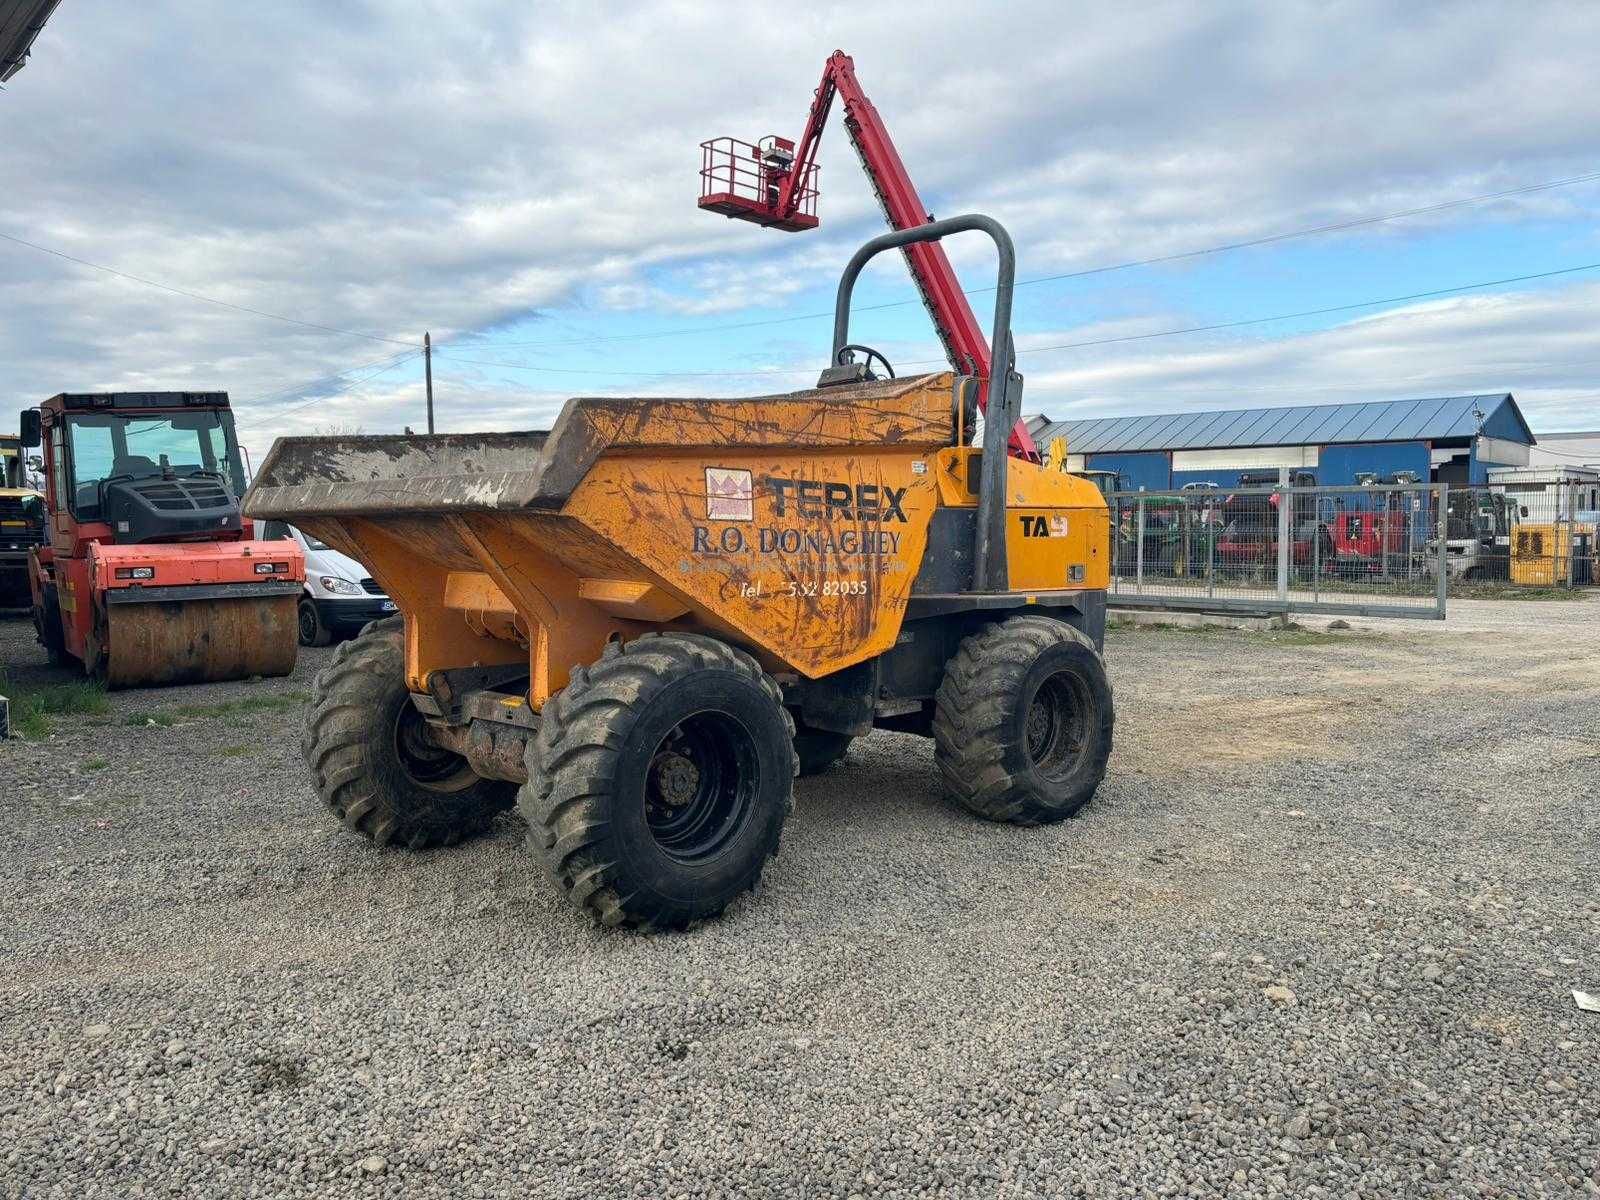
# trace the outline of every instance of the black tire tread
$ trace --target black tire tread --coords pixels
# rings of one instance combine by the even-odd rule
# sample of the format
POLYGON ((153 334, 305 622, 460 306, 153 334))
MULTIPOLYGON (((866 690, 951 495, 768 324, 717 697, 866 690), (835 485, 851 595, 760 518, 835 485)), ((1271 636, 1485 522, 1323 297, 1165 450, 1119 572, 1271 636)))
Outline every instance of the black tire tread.
POLYGON ((404 618, 398 615, 369 623, 358 636, 337 646, 332 663, 313 680, 311 708, 302 733, 301 749, 320 798, 347 829, 365 836, 378 845, 398 844, 414 851, 451 844, 488 830, 497 813, 509 809, 514 801, 511 785, 482 779, 451 797, 449 821, 439 820, 442 810, 437 804, 429 814, 409 820, 384 804, 375 784, 372 760, 374 736, 370 715, 390 699, 396 674, 404 670, 404 618))
POLYGON ((1100 658, 1091 639, 1068 623, 1048 616, 1024 614, 993 623, 964 639, 950 660, 937 694, 933 727, 936 763, 947 795, 971 813, 985 819, 1028 826, 1054 821, 1074 813, 1088 797, 1068 811, 1047 807, 1030 798, 1005 763, 1006 731, 1010 718, 1009 699, 1038 655, 1063 642, 1076 642, 1100 658))
MULTIPOLYGON (((616 775, 618 749, 632 711, 685 671, 713 668, 737 671, 760 685, 783 716, 792 743, 794 727, 778 685, 749 654, 707 635, 674 632, 646 634, 627 643, 609 643, 598 662, 573 669, 568 684, 542 707, 539 735, 530 741, 526 758, 529 779, 519 792, 516 805, 528 824, 527 847, 553 882, 598 925, 654 928, 653 914, 641 912, 618 884, 617 866, 605 854, 608 803, 616 775)), ((792 752, 794 773, 798 773, 800 759, 792 752)), ((787 807, 794 807, 791 787, 787 807)))

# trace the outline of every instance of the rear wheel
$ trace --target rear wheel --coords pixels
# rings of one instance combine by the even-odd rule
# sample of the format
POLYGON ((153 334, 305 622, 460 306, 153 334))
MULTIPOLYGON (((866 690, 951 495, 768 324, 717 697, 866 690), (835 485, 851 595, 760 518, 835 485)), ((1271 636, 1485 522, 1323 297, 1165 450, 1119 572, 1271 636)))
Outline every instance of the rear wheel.
POLYGON ((32 613, 38 641, 44 647, 49 664, 55 666, 66 665, 71 659, 66 649, 57 594, 53 586, 42 590, 42 605, 33 607, 32 613))
POLYGON ((721 912, 737 895, 753 889, 778 842, 790 804, 796 766, 792 720, 782 706, 778 686, 751 657, 707 636, 675 634, 648 634, 624 645, 611 644, 597 663, 575 670, 567 686, 543 707, 539 733, 528 749, 528 779, 517 802, 530 827, 529 846, 568 897, 600 924, 673 929, 721 912))
POLYGON ((333 638, 331 633, 322 622, 315 604, 310 598, 303 598, 299 601, 297 617, 298 641, 301 646, 324 647, 330 644, 333 638))
POLYGON ((347 827, 380 845, 393 843, 415 850, 452 843, 487 831, 497 814, 514 806, 515 785, 480 778, 460 756, 432 744, 424 719, 412 703, 406 687, 403 618, 396 618, 368 625, 357 638, 340 646, 330 667, 315 678, 312 705, 302 740, 302 749, 322 799, 347 827))
POLYGON ((794 746, 798 761, 798 776, 805 777, 825 771, 844 758, 853 739, 851 735, 816 729, 799 728, 794 736, 794 746))
POLYGON ((94 605, 90 631, 85 642, 83 665, 86 674, 92 677, 97 684, 103 687, 109 687, 111 682, 109 651, 109 617, 103 605, 97 601, 94 605))
POLYGON ((937 763, 948 795, 969 811, 987 819, 1029 825, 1052 822, 1074 815, 1092 796, 1103 777, 1111 747, 1114 715, 1111 689, 1099 654, 1090 640, 1075 628, 1049 617, 1028 615, 1009 618, 966 638, 949 664, 938 694, 934 726, 937 763))

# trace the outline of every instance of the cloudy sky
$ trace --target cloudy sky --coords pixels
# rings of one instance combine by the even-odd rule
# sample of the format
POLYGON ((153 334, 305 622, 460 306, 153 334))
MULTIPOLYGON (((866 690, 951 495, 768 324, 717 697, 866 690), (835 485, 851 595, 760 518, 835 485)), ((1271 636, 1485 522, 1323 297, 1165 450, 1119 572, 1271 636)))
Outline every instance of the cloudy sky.
MULTIPOLYGON (((424 423, 418 341, 431 329, 441 429, 541 427, 570 394, 755 394, 809 385, 826 356, 832 291, 848 252, 883 225, 836 114, 822 145, 822 228, 803 235, 766 231, 697 210, 699 142, 714 135, 797 134, 826 55, 847 49, 933 212, 988 211, 1012 229, 1024 279, 1058 276, 1434 205, 1437 211, 1244 249, 1030 283, 1018 290, 1016 319, 1028 409, 1059 416, 1512 390, 1537 429, 1600 428, 1600 268, 1411 301, 1418 293, 1600 264, 1600 181, 1571 183, 1463 205, 1452 201, 1600 173, 1599 10, 1592 4, 1032 4, 828 4, 360 3, 65 0, 0 99, 0 234, 237 307, 203 302, 0 239, 0 362, 15 406, 67 389, 216 387, 229 390, 257 458, 275 434, 334 427, 382 431, 424 423), (1333 308, 1340 311, 1169 336, 1171 331, 1333 308)), ((898 261, 885 258, 857 292, 864 311, 851 330, 910 371, 940 353, 898 261)), ((969 289, 990 283, 993 257, 979 243, 951 247, 969 289)), ((985 329, 990 296, 973 298, 985 329)))

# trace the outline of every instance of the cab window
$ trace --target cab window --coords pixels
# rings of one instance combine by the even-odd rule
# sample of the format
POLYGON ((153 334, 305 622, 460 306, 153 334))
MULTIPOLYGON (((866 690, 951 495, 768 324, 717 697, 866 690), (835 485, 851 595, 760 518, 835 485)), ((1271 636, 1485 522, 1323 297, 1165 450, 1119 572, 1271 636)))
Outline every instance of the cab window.
POLYGON ((101 485, 112 478, 133 480, 160 477, 164 463, 179 477, 213 473, 225 480, 235 496, 243 495, 243 475, 233 439, 231 414, 208 411, 167 415, 130 416, 108 413, 75 414, 69 418, 73 513, 82 521, 100 518, 101 485))

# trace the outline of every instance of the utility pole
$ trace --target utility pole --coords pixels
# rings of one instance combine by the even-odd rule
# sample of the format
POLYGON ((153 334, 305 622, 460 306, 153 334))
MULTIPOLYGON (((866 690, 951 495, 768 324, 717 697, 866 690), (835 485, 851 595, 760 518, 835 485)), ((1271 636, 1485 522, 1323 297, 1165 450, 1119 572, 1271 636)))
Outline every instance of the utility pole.
POLYGON ((431 363, 431 335, 428 331, 424 334, 424 349, 427 413, 427 430, 430 435, 434 433, 434 409, 433 386, 431 363))

